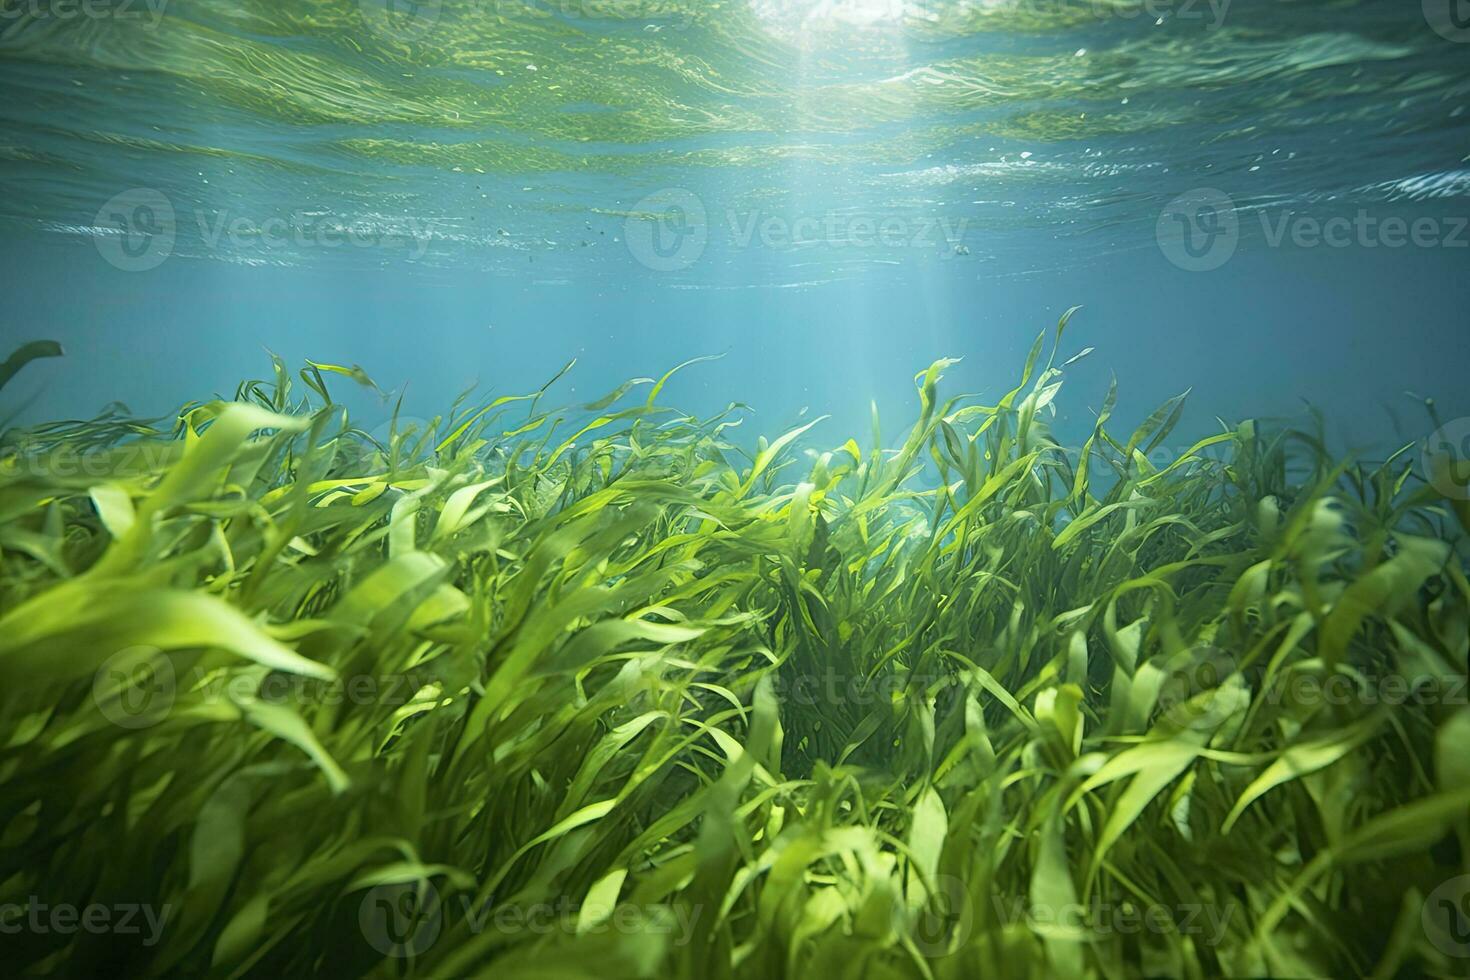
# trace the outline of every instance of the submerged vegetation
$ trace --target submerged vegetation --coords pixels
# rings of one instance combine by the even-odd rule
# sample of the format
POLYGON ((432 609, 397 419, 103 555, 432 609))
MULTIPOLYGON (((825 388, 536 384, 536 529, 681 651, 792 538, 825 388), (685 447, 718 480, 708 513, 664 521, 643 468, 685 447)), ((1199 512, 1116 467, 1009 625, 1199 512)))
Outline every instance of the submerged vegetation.
POLYGON ((1456 510, 1413 472, 1412 452, 1375 466, 1334 461, 1312 435, 1241 424, 1155 465, 1183 405, 1172 400, 1127 437, 1109 430, 1111 395, 1081 451, 1061 447, 1047 426, 1062 375, 1039 338, 1018 386, 991 405, 940 397, 941 360, 917 377, 919 418, 900 445, 801 452, 809 425, 745 452, 727 437, 735 414, 695 419, 659 405, 662 382, 633 383, 576 412, 544 412, 544 392, 455 405, 442 418, 375 437, 353 427, 328 385, 367 381, 359 370, 318 364, 241 386, 233 400, 188 405, 166 424, 117 415, 8 431, 0 464, 0 910, 7 969, 28 975, 648 977, 1025 977, 1459 975, 1469 933, 1456 905, 1470 889, 1470 709, 1463 698, 1470 600, 1456 510))

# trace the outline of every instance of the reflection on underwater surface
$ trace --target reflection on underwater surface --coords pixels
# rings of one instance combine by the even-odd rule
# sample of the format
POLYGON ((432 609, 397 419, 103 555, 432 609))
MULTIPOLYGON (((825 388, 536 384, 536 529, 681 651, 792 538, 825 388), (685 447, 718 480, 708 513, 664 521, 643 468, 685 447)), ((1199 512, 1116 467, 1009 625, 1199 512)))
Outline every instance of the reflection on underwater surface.
POLYGON ((856 247, 864 220, 902 225, 882 258, 919 267, 966 245, 972 267, 1003 263, 1002 273, 1075 261, 1073 253, 1150 246, 1155 216, 1177 195, 1208 184, 1246 210, 1316 208, 1320 213, 1466 196, 1464 49, 1435 31, 1415 4, 1234 2, 957 0, 858 2, 626 0, 473 0, 420 3, 338 0, 310 5, 206 0, 104 5, 90 18, 7 0, 0 42, 8 84, 27 93, 0 108, 9 195, 0 204, 6 223, 86 236, 105 201, 136 186, 154 190, 179 216, 175 250, 254 265, 333 261, 372 266, 416 258, 424 265, 512 273, 539 262, 538 276, 621 277, 628 255, 611 245, 648 196, 682 187, 710 217, 711 261, 675 280, 689 286, 729 283, 830 281, 872 274, 879 250, 856 247), (761 218, 825 227, 764 267, 739 260, 740 229, 761 218), (357 247, 310 255, 341 229, 353 230, 357 247))

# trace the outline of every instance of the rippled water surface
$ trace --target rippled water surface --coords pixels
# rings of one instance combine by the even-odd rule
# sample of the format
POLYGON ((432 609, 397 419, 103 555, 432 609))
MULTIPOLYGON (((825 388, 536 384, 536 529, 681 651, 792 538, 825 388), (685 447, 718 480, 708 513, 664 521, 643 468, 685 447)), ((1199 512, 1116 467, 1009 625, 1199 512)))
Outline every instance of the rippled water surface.
POLYGON ((709 227, 708 259, 669 271, 686 286, 730 285, 720 267, 771 219, 778 239, 756 281, 792 284, 870 274, 877 267, 1027 255, 1000 272, 1059 265, 1091 251, 1151 246, 1157 211, 1177 194, 1208 182, 1244 208, 1325 202, 1370 203, 1466 196, 1470 47, 1446 40, 1415 2, 1188 2, 941 0, 549 0, 265 2, 261 0, 99 0, 89 15, 55 0, 5 0, 0 43, 6 89, 26 92, 0 106, 0 164, 9 190, 0 206, 5 221, 60 235, 93 235, 100 206, 127 184, 159 190, 178 213, 177 250, 245 263, 298 263, 307 244, 339 227, 376 246, 333 249, 331 261, 452 267, 616 278, 628 263, 628 219, 669 204, 670 188, 695 195, 709 227))
MULTIPOLYGON (((979 391, 1008 380, 1038 327, 1076 302, 1100 355, 1077 382, 1094 405, 1112 373, 1144 404, 1196 384, 1201 418, 1294 411, 1305 398, 1342 419, 1376 418, 1407 391, 1463 400, 1470 244, 1470 27, 1450 0, 1215 0, 423 0, 1 0, 0 235, 16 277, 7 319, 73 344, 82 374, 159 408, 240 377, 264 344, 289 354, 359 360, 395 384, 411 378, 435 393, 479 378, 510 385, 582 356, 585 387, 606 387, 688 356, 727 350, 730 360, 706 374, 711 402, 745 398, 787 417, 812 402, 861 421, 869 400, 906 403, 909 373, 943 353, 969 356, 960 372, 979 391), (1425 240, 1403 240, 1421 219, 1425 240)), ((81 411, 89 386, 48 410, 81 411)))

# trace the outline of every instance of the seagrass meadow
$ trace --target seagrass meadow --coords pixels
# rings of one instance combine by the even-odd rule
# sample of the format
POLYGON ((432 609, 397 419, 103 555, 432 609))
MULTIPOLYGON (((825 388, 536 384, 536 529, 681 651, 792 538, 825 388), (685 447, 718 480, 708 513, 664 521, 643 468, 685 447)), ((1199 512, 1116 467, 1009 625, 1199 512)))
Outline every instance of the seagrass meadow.
MULTIPOLYGON (((1420 472, 1417 446, 1375 463, 1332 458, 1314 433, 1237 422, 1159 462, 1185 401, 1171 399, 1132 433, 1110 429, 1111 394, 1080 449, 1052 437, 1066 319, 1036 341, 1015 388, 990 401, 949 394, 940 360, 916 376, 917 419, 908 430, 833 443, 812 424, 754 444, 737 438, 741 409, 697 419, 662 404, 665 374, 568 409, 553 385, 514 396, 461 397, 433 420, 364 432, 333 399, 336 386, 373 384, 360 369, 310 361, 156 420, 123 414, 7 429, 0 469, 0 939, 7 974, 29 976, 906 978, 1464 976, 1470 843, 1470 711, 1463 696, 1470 614, 1463 496, 1420 472)), ((0 381, 59 347, 38 342, 12 356, 0 381)))

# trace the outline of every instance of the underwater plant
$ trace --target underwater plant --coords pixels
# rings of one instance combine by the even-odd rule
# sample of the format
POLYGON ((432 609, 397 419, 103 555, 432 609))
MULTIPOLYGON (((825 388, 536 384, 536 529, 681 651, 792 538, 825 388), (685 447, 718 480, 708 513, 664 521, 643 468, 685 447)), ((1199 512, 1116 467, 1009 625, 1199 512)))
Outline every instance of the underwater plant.
POLYGON ((1079 451, 1051 435, 1064 316, 1049 347, 1039 336, 1016 386, 993 404, 940 397, 943 359, 916 376, 919 416, 901 443, 798 452, 811 424, 745 451, 727 436, 735 412, 697 419, 659 404, 667 373, 571 411, 544 410, 545 391, 452 404, 444 416, 375 436, 353 426, 328 384, 370 383, 360 369, 312 362, 295 375, 276 357, 273 377, 157 421, 122 414, 10 429, 0 459, 0 916, 7 968, 27 975, 449 977, 1029 977, 1459 975, 1470 952, 1470 711, 1463 697, 1470 605, 1462 527, 1403 452, 1376 466, 1331 458, 1316 436, 1243 422, 1155 465, 1184 405, 1171 399, 1126 438, 1109 430, 1112 393, 1079 451))

